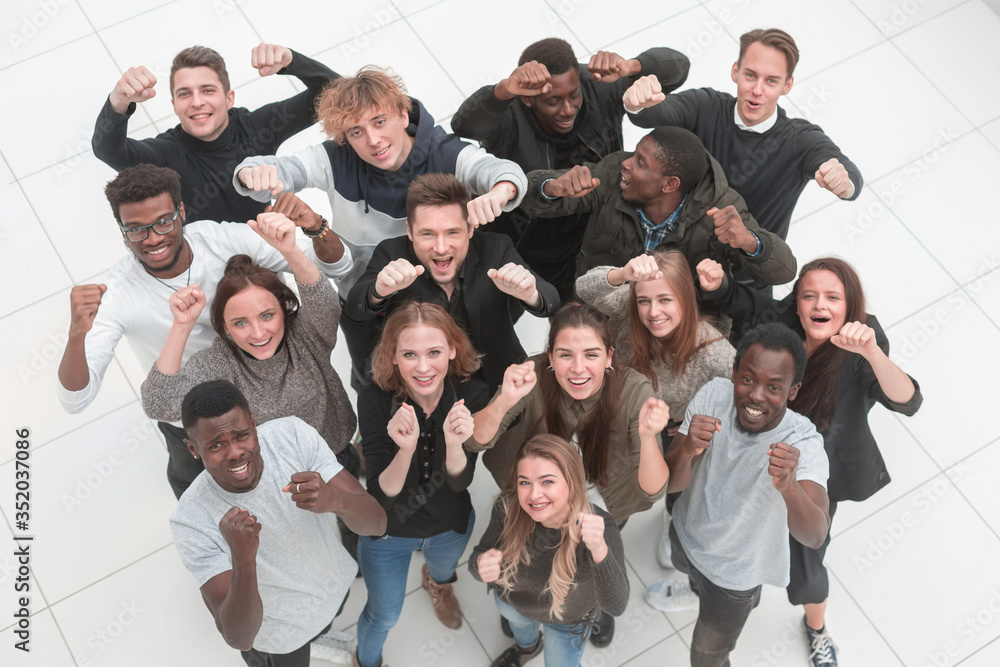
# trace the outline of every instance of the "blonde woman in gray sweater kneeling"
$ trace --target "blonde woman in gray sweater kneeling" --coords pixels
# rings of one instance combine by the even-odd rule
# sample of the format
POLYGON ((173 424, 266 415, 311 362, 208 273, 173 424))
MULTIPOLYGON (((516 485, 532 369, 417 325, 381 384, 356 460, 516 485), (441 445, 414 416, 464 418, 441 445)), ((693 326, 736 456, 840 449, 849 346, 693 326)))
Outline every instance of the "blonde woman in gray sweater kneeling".
POLYGON ((493 661, 493 667, 520 666, 543 650, 543 638, 540 627, 544 627, 545 646, 544 657, 546 667, 569 667, 580 665, 586 642, 602 611, 617 617, 625 611, 629 594, 622 540, 616 524, 610 514, 588 502, 586 477, 578 450, 558 436, 543 434, 534 436, 519 450, 513 471, 495 503, 488 528, 468 561, 471 574, 492 587, 500 614, 509 621, 516 644, 493 661))

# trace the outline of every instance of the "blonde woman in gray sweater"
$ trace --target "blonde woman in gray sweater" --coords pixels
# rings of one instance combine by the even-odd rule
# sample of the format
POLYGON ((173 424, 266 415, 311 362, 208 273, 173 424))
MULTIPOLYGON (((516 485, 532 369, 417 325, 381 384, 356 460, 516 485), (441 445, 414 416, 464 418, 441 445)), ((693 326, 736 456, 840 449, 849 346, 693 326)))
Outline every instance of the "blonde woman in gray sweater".
POLYGON ((630 593, 620 532, 611 515, 588 501, 586 476, 578 450, 557 435, 541 434, 530 438, 517 453, 514 467, 494 505, 489 526, 468 560, 471 574, 494 589, 497 608, 511 627, 516 644, 497 657, 491 667, 518 667, 543 651, 543 638, 545 667, 572 667, 580 664, 586 643, 602 612, 619 617, 625 610, 630 593))

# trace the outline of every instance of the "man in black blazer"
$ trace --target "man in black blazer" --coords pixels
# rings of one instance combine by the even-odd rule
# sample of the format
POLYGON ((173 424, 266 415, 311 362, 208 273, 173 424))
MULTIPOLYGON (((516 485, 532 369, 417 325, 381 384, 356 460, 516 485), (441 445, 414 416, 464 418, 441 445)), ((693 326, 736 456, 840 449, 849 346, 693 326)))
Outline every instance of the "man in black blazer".
POLYGON ((345 307, 346 316, 361 321, 386 317, 407 300, 439 303, 463 326, 476 350, 484 354, 480 377, 492 388, 500 386, 506 367, 523 359, 525 355, 513 325, 524 311, 540 317, 550 317, 561 305, 556 289, 526 267, 507 236, 474 230, 468 221, 467 203, 470 198, 468 190, 451 174, 425 174, 414 180, 407 193, 407 235, 385 240, 379 243, 363 276, 350 291, 345 307))

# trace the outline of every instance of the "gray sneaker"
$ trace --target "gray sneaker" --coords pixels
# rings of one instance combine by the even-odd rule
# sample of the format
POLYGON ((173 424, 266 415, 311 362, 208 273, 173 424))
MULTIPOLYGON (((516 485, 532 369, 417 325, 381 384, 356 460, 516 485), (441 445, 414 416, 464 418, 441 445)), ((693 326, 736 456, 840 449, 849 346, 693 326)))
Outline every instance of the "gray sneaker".
POLYGON ((356 647, 356 638, 352 634, 335 630, 330 631, 316 638, 310 645, 310 657, 319 659, 336 664, 352 665, 352 654, 356 647))
POLYGON ((806 635, 810 645, 810 664, 814 667, 837 667, 837 648, 825 627, 819 631, 814 630, 807 625, 804 618, 803 622, 806 630, 806 635))
POLYGON ((680 576, 658 582, 649 587, 645 594, 645 601, 652 607, 661 611, 668 612, 695 611, 699 609, 699 598, 691 589, 687 575, 680 576))

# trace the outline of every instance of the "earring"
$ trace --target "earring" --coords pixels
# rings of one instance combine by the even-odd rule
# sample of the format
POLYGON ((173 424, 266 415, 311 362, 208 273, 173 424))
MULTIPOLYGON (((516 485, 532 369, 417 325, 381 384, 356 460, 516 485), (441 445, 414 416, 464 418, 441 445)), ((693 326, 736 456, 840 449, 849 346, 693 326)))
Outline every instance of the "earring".
POLYGON ((548 371, 553 372, 554 372, 554 369, 552 365, 548 365, 547 368, 548 371))
POLYGON ((611 366, 609 366, 605 368, 605 374, 609 375, 614 372, 614 368, 611 366))

